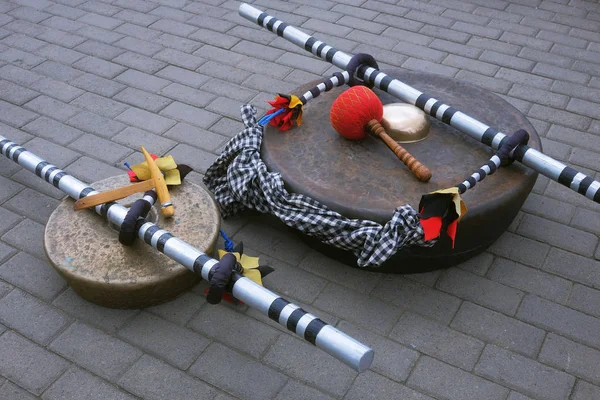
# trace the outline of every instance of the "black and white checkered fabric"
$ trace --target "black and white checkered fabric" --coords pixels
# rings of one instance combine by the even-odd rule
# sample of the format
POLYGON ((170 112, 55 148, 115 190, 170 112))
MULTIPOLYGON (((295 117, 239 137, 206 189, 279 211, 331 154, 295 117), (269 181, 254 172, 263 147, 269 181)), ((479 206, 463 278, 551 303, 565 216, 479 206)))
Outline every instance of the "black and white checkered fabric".
POLYGON ((401 206, 396 209, 390 221, 383 225, 367 220, 348 219, 307 196, 287 192, 280 174, 269 172, 260 157, 260 151, 263 135, 263 128, 256 120, 256 109, 251 105, 243 105, 241 109, 245 129, 229 141, 221 155, 207 171, 204 182, 214 194, 224 218, 246 209, 250 209, 274 215, 287 225, 319 240, 323 243, 345 250, 352 251, 358 259, 358 267, 376 267, 381 265, 399 250, 408 246, 432 247, 436 241, 425 241, 419 215, 410 205, 401 206))

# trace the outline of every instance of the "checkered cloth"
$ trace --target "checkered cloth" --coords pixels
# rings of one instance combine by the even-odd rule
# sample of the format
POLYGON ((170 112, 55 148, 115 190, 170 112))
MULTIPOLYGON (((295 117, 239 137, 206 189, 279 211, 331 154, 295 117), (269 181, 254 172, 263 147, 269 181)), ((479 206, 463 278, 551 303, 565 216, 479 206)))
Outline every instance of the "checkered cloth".
POLYGON ((263 127, 256 122, 256 109, 251 105, 242 105, 241 110, 245 129, 229 141, 221 155, 207 171, 204 182, 214 194, 224 218, 246 209, 250 209, 275 215, 287 225, 319 240, 323 243, 345 250, 352 251, 358 259, 358 267, 376 267, 381 265, 403 247, 410 246, 432 247, 436 241, 425 241, 419 215, 410 205, 397 207, 391 219, 384 226, 368 220, 348 219, 305 195, 286 192, 280 173, 269 172, 260 157, 260 151, 263 135, 263 127))

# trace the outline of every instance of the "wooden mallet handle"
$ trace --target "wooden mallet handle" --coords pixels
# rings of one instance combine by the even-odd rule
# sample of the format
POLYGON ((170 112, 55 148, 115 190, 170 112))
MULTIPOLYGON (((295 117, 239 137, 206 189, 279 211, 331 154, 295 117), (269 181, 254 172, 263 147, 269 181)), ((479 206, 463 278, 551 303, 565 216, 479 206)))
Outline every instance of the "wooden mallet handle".
POLYGON ((419 180, 425 182, 429 181, 432 175, 431 171, 389 136, 379 121, 372 119, 367 125, 368 132, 382 139, 386 144, 396 155, 415 175, 419 180))

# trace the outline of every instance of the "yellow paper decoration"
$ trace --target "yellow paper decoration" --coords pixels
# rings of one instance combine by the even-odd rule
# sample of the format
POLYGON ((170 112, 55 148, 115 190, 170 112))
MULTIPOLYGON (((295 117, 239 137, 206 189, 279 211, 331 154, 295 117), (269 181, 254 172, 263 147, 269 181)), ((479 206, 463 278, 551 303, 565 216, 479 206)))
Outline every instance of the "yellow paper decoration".
MULTIPOLYGON (((169 156, 158 158, 154 161, 158 167, 164 174, 164 178, 167 185, 181 185, 180 171, 177 169, 177 165, 172 156, 169 156)), ((142 181, 151 179, 151 173, 146 162, 145 162, 132 166, 131 169, 136 175, 142 181)))
MULTIPOLYGON (((251 257, 244 254, 240 255, 240 254, 236 252, 232 252, 236 259, 243 267, 244 271, 242 275, 250 279, 256 283, 262 286, 262 278, 260 272, 257 268, 259 267, 259 257, 251 257)), ((220 260, 224 255, 230 253, 226 251, 219 249, 218 251, 219 255, 220 260)))

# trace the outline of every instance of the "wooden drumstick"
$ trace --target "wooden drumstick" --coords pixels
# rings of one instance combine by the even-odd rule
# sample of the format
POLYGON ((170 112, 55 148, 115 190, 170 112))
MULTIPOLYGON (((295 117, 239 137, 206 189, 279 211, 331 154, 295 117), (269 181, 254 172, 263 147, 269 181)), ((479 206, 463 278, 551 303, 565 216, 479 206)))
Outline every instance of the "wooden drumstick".
POLYGON ((162 173, 150 155, 142 145, 141 149, 144 155, 147 164, 150 170, 152 178, 158 198, 161 204, 161 210, 164 216, 168 217, 172 217, 175 211, 172 203, 170 197, 167 186, 162 173))
POLYGON ((155 186, 153 180, 149 180, 135 183, 119 188, 102 192, 84 197, 76 201, 74 205, 74 210, 77 211, 97 206, 98 205, 125 198, 131 195, 153 189, 155 186))
POLYGON ((373 119, 368 122, 366 128, 369 133, 381 138, 386 144, 396 155, 416 176, 419 180, 425 182, 429 181, 432 175, 431 171, 419 161, 387 134, 384 128, 379 121, 373 119))

